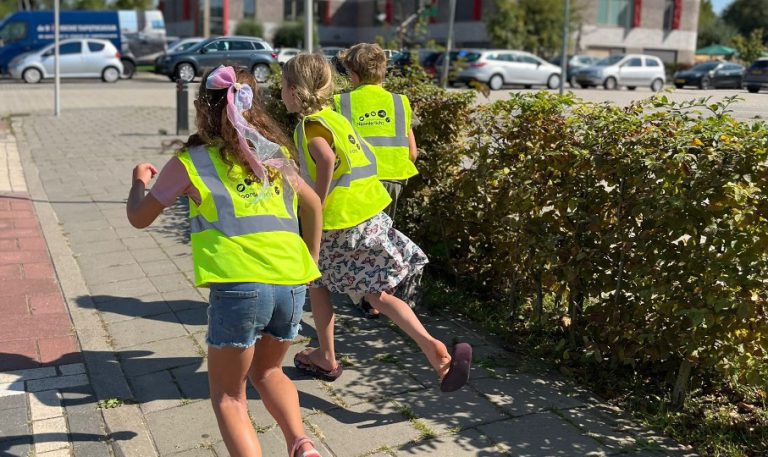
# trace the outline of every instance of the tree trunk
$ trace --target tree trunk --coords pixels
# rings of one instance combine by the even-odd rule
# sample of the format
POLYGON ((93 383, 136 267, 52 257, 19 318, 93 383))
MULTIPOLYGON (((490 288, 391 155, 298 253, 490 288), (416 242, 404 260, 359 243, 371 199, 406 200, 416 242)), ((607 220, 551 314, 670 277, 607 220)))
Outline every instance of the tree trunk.
POLYGON ((688 383, 693 365, 688 360, 683 359, 680 365, 672 395, 672 406, 677 410, 683 409, 682 408, 687 395, 688 383))

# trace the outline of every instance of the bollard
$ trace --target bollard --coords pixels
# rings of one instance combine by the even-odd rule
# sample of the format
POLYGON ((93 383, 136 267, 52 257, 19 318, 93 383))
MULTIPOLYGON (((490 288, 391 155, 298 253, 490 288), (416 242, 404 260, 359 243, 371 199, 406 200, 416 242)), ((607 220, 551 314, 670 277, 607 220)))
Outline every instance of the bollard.
POLYGON ((176 135, 185 135, 189 134, 188 109, 188 96, 187 83, 181 79, 177 79, 176 84, 177 91, 176 94, 177 115, 176 122, 176 135))

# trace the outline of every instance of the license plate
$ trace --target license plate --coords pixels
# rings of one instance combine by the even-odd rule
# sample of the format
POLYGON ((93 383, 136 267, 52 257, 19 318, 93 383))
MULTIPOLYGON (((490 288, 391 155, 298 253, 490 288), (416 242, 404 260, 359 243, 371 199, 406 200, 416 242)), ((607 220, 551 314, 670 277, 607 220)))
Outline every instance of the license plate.
POLYGON ((685 80, 683 79, 676 79, 675 82, 680 84, 685 83, 685 80))
POLYGON ((762 74, 762 71, 760 70, 752 70, 751 69, 750 74, 757 75, 762 74))

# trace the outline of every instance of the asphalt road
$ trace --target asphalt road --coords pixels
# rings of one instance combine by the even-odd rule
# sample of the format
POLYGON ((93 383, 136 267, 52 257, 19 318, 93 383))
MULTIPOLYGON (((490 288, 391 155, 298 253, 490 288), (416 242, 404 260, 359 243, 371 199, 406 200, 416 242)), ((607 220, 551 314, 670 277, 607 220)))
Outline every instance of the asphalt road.
MULTIPOLYGON (((104 83, 99 80, 63 80, 61 87, 61 104, 62 110, 77 108, 97 108, 127 106, 174 107, 176 103, 176 86, 164 76, 147 73, 138 73, 132 80, 121 80, 113 84, 104 83)), ((7 79, 0 79, 0 115, 53 111, 53 82, 47 80, 39 84, 27 84, 7 79)), ((715 90, 680 89, 671 91, 666 95, 671 99, 679 101, 711 96, 713 101, 737 94, 742 100, 732 105, 733 115, 738 120, 768 119, 768 92, 751 94, 744 90, 733 90, 729 89, 715 90)), ((639 88, 633 92, 625 89, 610 91, 599 88, 588 89, 568 88, 585 101, 596 102, 611 102, 624 106, 636 100, 652 96, 653 92, 648 88, 639 88)), ((478 95, 478 103, 487 103, 506 98, 510 92, 530 92, 534 90, 513 88, 491 92, 489 97, 478 95)), ((190 97, 194 95, 198 85, 194 83, 189 87, 190 97)))

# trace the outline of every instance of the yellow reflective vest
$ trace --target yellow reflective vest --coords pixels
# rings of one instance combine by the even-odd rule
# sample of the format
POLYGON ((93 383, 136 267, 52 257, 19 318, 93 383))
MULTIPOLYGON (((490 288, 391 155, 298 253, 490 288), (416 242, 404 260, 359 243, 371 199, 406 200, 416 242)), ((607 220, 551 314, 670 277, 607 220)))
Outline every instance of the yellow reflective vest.
POLYGON ((335 110, 349 120, 353 126, 372 147, 378 161, 378 175, 380 180, 404 180, 419 173, 410 158, 409 151, 409 134, 411 127, 412 111, 407 97, 389 92, 377 85, 366 84, 358 87, 350 92, 334 96, 335 110))
POLYGON ((323 205, 323 230, 335 230, 353 227, 369 219, 387 207, 391 200, 386 190, 377 178, 377 163, 376 158, 370 147, 360 136, 343 116, 327 107, 320 111, 304 117, 294 130, 294 140, 297 146, 301 171, 304 178, 315 188, 317 172, 315 163, 309 152, 308 140, 305 130, 305 123, 313 121, 320 122, 333 136, 333 148, 336 154, 336 162, 329 189, 323 205))
POLYGON ((223 161, 216 147, 197 146, 177 155, 186 169, 192 184, 200 192, 201 202, 199 206, 190 199, 191 241, 196 287, 206 287, 213 283, 248 282, 282 285, 305 284, 319 277, 320 273, 299 233, 297 213, 297 198, 291 186, 279 177, 272 183, 264 198, 254 202, 254 198, 261 191, 261 183, 251 181, 242 167, 237 164, 231 166, 223 161))

